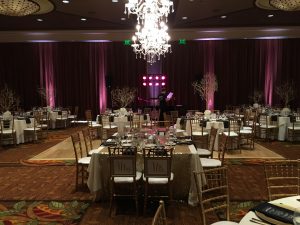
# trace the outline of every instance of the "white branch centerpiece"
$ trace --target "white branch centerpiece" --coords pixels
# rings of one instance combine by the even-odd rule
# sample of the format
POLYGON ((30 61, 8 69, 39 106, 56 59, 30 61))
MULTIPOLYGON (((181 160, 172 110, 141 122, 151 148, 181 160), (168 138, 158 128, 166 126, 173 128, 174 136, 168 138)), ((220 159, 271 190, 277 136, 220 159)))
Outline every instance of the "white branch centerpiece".
POLYGON ((13 90, 12 90, 5 84, 3 88, 0 91, 0 111, 4 112, 8 111, 17 110, 19 106, 20 102, 20 100, 19 98, 13 90))
POLYGON ((206 109, 210 109, 209 110, 213 109, 214 105, 214 91, 215 93, 218 89, 218 83, 215 74, 211 73, 206 73, 200 81, 194 81, 192 84, 192 85, 194 89, 194 93, 198 93, 203 101, 205 101, 206 105, 206 109))
POLYGON ((112 101, 113 106, 117 106, 121 108, 124 108, 131 104, 134 100, 136 95, 136 88, 124 87, 122 88, 116 88, 111 91, 111 95, 112 101))
POLYGON ((284 107, 287 108, 289 107, 289 103, 296 97, 296 90, 294 84, 291 82, 288 81, 284 83, 277 87, 276 86, 275 92, 280 98, 284 103, 284 107))

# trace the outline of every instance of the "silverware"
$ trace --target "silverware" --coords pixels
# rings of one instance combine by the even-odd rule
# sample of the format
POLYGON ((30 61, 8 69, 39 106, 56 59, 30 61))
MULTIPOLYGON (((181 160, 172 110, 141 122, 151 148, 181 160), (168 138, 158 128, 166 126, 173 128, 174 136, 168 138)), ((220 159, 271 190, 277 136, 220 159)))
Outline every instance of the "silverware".
POLYGON ((269 223, 268 223, 256 218, 251 218, 250 221, 251 222, 262 225, 269 225, 269 223))

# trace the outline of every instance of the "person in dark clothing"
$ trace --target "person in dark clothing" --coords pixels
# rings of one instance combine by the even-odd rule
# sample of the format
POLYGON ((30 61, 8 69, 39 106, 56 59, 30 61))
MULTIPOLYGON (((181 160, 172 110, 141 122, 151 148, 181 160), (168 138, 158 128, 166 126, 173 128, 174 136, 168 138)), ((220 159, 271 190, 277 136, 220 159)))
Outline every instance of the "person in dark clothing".
POLYGON ((167 93, 165 88, 163 87, 160 94, 158 95, 159 103, 160 114, 159 115, 159 121, 163 121, 164 120, 164 116, 163 115, 165 111, 166 113, 167 109, 167 93))

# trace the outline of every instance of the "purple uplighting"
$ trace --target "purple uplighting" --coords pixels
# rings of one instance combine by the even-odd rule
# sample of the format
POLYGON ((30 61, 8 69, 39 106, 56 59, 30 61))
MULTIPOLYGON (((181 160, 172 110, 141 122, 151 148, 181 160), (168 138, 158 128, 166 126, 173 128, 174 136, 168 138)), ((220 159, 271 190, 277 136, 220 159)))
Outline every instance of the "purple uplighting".
POLYGON ((53 57, 53 52, 52 45, 48 43, 41 43, 40 42, 39 47, 40 67, 40 87, 42 88, 44 87, 46 91, 46 103, 48 106, 55 107, 55 95, 54 78, 53 57))

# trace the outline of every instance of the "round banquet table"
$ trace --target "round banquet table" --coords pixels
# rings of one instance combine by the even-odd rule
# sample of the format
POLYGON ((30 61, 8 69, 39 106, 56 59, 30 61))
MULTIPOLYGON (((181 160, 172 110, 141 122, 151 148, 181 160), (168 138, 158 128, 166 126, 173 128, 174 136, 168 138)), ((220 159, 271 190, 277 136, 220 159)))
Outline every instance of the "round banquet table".
MULTIPOLYGON (((293 197, 288 197, 275 200, 268 202, 271 203, 272 203, 276 205, 283 205, 287 206, 287 207, 292 209, 293 208, 299 208, 300 206, 300 202, 298 201, 300 198, 300 196, 291 196, 293 197)), ((239 223, 241 225, 253 225, 257 223, 253 222, 249 221, 253 218, 259 219, 253 211, 249 211, 242 219, 239 223)))

